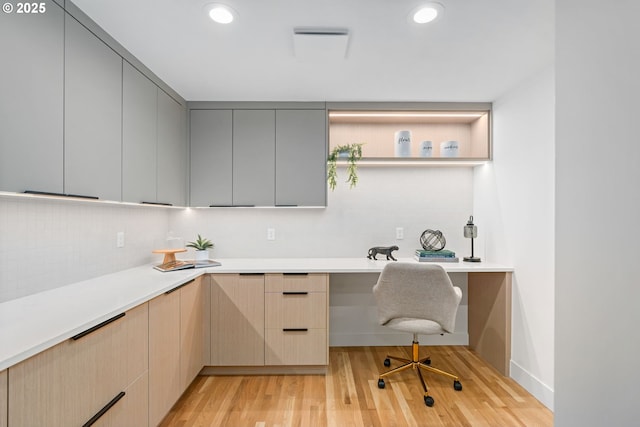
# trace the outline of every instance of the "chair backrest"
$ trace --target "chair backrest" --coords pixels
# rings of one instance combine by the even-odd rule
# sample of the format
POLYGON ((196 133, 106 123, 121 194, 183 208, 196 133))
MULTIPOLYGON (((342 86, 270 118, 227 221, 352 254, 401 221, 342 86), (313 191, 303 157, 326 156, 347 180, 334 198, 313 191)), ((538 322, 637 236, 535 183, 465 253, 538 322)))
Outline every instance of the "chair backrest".
POLYGON ((454 331, 456 313, 462 296, 461 290, 453 285, 448 275, 441 266, 434 264, 428 264, 401 262, 394 262, 386 265, 379 277, 378 281, 373 290, 377 305, 380 324, 383 325, 395 318, 413 318, 431 320, 440 324, 444 330, 450 333, 454 331))

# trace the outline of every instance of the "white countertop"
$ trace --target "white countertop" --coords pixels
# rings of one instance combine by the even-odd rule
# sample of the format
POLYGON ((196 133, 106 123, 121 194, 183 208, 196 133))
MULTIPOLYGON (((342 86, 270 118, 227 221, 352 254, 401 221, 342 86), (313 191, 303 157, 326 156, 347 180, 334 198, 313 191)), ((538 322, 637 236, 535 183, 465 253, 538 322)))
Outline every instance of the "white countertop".
MULTIPOLYGON (((263 273, 278 272, 379 273, 389 261, 376 261, 363 258, 297 258, 247 259, 216 259, 223 265, 204 269, 192 269, 162 273, 147 265, 103 276, 17 299, 0 304, 0 371, 24 360, 112 317, 147 301, 163 293, 206 273, 263 273)), ((440 263, 449 272, 511 272, 514 268, 494 263, 459 263, 440 263)), ((412 259, 406 258, 399 261, 417 262, 412 259)))

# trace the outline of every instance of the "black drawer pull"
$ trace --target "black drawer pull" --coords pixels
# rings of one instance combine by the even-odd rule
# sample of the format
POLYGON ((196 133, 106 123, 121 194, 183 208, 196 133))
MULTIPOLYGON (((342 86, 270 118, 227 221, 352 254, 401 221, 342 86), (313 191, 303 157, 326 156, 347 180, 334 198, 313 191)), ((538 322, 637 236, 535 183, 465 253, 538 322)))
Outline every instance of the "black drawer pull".
POLYGON ((92 425, 103 415, 112 407, 123 397, 124 397, 126 392, 122 391, 115 397, 88 421, 84 424, 83 423, 83 427, 88 427, 92 425))
POLYGON ((283 328, 283 332, 307 332, 308 330, 308 328, 283 328))
POLYGON ((304 291, 300 291, 290 292, 285 291, 284 293, 283 291, 283 295, 308 295, 308 292, 304 291))
POLYGON ((84 337, 109 324, 125 316, 126 313, 123 312, 109 319, 104 321, 99 324, 92 327, 70 338, 73 340, 77 340, 84 337))
POLYGON ((81 195, 49 192, 27 190, 23 193, 26 194, 47 196, 64 197, 75 198, 88 199, 97 200, 100 198, 96 196, 81 195))
POLYGON ((141 204, 151 205, 164 206, 172 206, 174 205, 170 203, 160 202, 155 202, 141 201, 141 204))
POLYGON ((310 274, 308 273, 301 273, 291 272, 289 273, 283 273, 284 276, 307 276, 310 274))
POLYGON ((165 292, 165 296, 166 295, 170 294, 180 289, 181 288, 186 286, 195 281, 195 279, 192 279, 170 290, 165 292))
POLYGON ((264 276, 264 273, 239 273, 240 276, 264 276))

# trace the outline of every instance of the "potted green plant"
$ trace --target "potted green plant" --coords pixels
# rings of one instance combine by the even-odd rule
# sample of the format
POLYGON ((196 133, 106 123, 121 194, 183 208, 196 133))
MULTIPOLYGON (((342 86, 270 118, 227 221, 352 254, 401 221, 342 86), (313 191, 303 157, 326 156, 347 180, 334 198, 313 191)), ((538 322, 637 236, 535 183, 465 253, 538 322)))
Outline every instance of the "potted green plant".
POLYGON ((327 181, 332 191, 335 190, 337 183, 337 160, 341 158, 346 158, 347 162, 347 181, 350 185, 350 188, 355 187, 358 181, 357 170, 357 163, 362 157, 362 147, 363 143, 352 143, 354 144, 339 145, 332 149, 327 160, 328 165, 327 174, 327 181))
POLYGON ((208 239, 202 237, 198 234, 198 238, 194 241, 188 242, 185 246, 196 250, 195 255, 195 260, 205 260, 209 259, 209 252, 208 250, 214 247, 214 244, 208 239))

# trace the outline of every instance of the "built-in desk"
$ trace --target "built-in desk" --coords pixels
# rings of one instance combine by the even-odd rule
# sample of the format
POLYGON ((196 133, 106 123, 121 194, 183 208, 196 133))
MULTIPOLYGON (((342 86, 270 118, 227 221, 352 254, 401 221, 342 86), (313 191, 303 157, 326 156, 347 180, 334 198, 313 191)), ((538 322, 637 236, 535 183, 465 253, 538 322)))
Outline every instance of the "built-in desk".
MULTIPOLYGON (((381 260, 376 261, 363 258, 285 258, 263 259, 238 258, 234 259, 220 259, 222 266, 206 270, 211 273, 330 273, 330 294, 329 341, 331 346, 358 345, 397 345, 397 341, 382 340, 372 335, 362 334, 362 330, 354 331, 354 335, 360 333, 360 337, 349 336, 348 331, 350 324, 363 323, 371 323, 371 330, 377 327, 371 313, 373 299, 371 290, 384 266, 391 261, 381 260), (340 298, 343 293, 349 293, 350 305, 346 307, 338 307, 340 298), (350 288, 362 288, 354 294, 350 288)), ((511 275, 514 269, 501 264, 483 262, 477 263, 458 262, 440 264, 452 277, 454 284, 459 285, 466 290, 461 307, 461 318, 466 310, 468 341, 469 346, 503 375, 509 375, 509 364, 511 357, 511 275)), ((418 262, 410 258, 402 258, 398 261, 411 262, 418 262)), ((468 344, 459 340, 446 343, 468 344)))
MULTIPOLYGON (((179 285, 206 273, 330 273, 331 277, 356 273, 371 273, 373 280, 389 261, 374 261, 364 258, 342 258, 238 259, 220 259, 222 266, 212 268, 161 273, 147 265, 103 276, 0 304, 0 371, 20 362, 69 338, 77 333, 147 301, 179 285)), ((466 273, 467 282, 469 346, 504 375, 508 375, 511 350, 511 276, 513 269, 507 266, 483 262, 477 263, 441 263, 448 273, 466 273)), ((406 261, 417 262, 410 259, 400 259, 406 261)))

